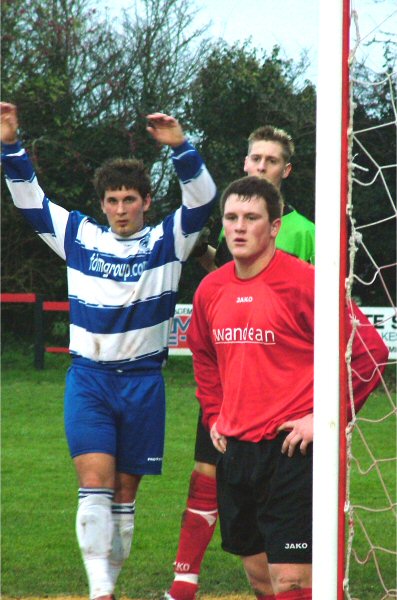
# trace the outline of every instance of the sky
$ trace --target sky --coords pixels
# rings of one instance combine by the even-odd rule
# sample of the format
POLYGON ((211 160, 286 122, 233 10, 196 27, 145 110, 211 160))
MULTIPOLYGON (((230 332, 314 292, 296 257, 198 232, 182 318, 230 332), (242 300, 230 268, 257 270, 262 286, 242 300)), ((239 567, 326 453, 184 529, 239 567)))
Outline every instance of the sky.
MULTIPOLYGON (((320 0, 192 0, 192 5, 200 9, 195 22, 197 26, 212 23, 207 33, 215 38, 223 38, 229 43, 243 41, 251 37, 254 45, 268 52, 277 44, 282 48, 282 58, 289 58, 298 61, 302 52, 306 52, 311 63, 305 75, 312 81, 316 82, 319 27, 319 8, 320 0)), ((352 7, 356 9, 358 13, 361 39, 370 40, 373 36, 373 31, 377 24, 383 23, 380 31, 397 33, 397 0, 351 0, 352 7)), ((134 0, 98 0, 96 4, 108 8, 112 16, 117 17, 123 8, 127 9, 136 6, 134 0)), ((375 54, 371 51, 370 66, 376 70, 381 59, 381 52, 375 54)), ((381 33, 382 39, 386 36, 381 33)))

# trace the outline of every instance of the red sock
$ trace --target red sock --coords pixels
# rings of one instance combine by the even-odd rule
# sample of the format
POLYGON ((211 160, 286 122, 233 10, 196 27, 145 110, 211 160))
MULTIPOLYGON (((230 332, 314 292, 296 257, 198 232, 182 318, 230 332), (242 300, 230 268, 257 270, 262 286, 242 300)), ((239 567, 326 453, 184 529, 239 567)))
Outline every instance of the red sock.
POLYGON ((203 511, 217 511, 217 502, 216 479, 203 474, 201 474, 194 470, 191 475, 187 503, 187 507, 193 509, 203 511))
POLYGON ((206 550, 215 530, 217 515, 216 480, 193 470, 191 478, 186 510, 183 515, 178 549, 175 564, 175 579, 169 593, 174 600, 194 600, 198 585, 198 578, 202 561, 206 550), (200 514, 192 511, 200 511, 200 514))
POLYGON ((279 593, 275 595, 276 600, 312 600, 312 588, 304 588, 306 589, 293 590, 286 592, 279 593))

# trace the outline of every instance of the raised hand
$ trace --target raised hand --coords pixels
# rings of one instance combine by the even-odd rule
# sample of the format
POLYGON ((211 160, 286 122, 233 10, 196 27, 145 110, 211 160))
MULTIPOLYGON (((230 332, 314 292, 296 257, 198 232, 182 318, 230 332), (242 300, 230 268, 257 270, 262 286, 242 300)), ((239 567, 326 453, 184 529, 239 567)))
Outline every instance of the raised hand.
POLYGON ((18 138, 17 133, 18 127, 18 123, 17 110, 16 106, 10 103, 0 102, 0 106, 1 142, 8 144, 15 143, 18 138))
POLYGON ((147 130, 154 139, 161 144, 167 145, 174 147, 181 145, 185 141, 185 137, 182 128, 179 123, 178 120, 171 116, 161 113, 148 114, 146 118, 148 119, 147 130))

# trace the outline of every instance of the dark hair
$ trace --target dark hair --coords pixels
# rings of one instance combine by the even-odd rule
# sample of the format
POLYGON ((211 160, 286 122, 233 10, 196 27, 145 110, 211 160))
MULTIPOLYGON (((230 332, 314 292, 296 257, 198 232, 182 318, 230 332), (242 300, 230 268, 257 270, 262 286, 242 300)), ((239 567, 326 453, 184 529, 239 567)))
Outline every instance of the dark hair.
POLYGON ((137 159, 127 159, 118 158, 105 161, 94 173, 93 185, 100 199, 103 199, 107 190, 120 190, 123 186, 127 189, 136 189, 144 199, 149 194, 151 194, 151 183, 149 174, 143 162, 137 159))
POLYGON ((224 191, 220 200, 220 206, 221 214, 223 217, 226 200, 234 193, 243 201, 247 201, 254 197, 262 198, 266 205, 271 223, 277 218, 281 218, 283 211, 283 199, 278 189, 271 183, 267 180, 253 176, 247 176, 232 182, 224 191))
POLYGON ((248 154, 250 153, 253 143, 257 141, 269 141, 278 142, 282 147, 282 151, 283 157, 286 163, 289 163, 295 151, 295 147, 292 138, 285 130, 269 125, 264 125, 254 130, 248 137, 248 154))

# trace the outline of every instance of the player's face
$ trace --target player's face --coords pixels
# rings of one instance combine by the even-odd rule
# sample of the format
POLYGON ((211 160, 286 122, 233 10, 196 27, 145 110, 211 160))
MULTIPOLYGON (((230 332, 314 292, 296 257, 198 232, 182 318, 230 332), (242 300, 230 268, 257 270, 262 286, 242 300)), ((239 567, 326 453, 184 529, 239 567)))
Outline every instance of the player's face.
POLYGON ((230 251, 236 261, 252 264, 256 261, 273 254, 275 239, 281 224, 281 219, 276 219, 271 224, 265 201, 261 198, 253 197, 248 200, 242 199, 237 194, 233 194, 226 199, 223 218, 223 225, 227 244, 230 251))
POLYGON ((103 200, 101 202, 102 211, 106 216, 111 229, 113 232, 122 237, 127 237, 141 230, 144 225, 144 213, 149 209, 151 201, 150 195, 143 198, 135 188, 127 189, 123 186, 121 190, 106 190, 103 200))
POLYGON ((291 163, 286 163, 282 153, 282 148, 281 143, 267 140, 254 141, 249 152, 245 159, 244 168, 245 173, 250 176, 255 176, 266 179, 279 189, 281 185, 282 180, 289 176, 291 169, 291 163))

